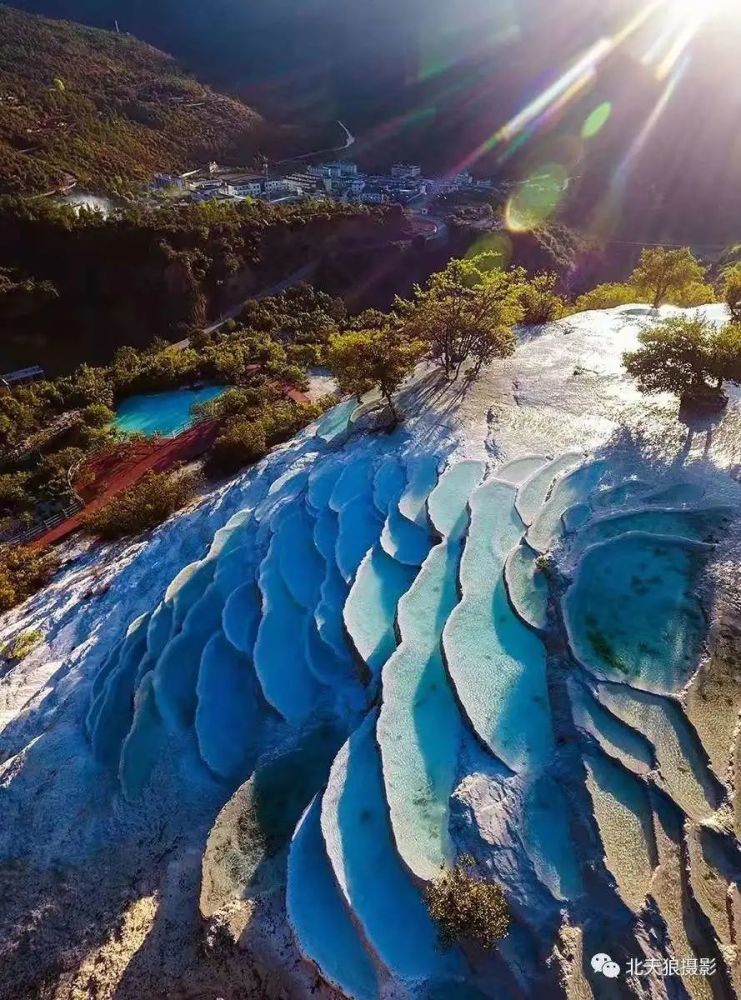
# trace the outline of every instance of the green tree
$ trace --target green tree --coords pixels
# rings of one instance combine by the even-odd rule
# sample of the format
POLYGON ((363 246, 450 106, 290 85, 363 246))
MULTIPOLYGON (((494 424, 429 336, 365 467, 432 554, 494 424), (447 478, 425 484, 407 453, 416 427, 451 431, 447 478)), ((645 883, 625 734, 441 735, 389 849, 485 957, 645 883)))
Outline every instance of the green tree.
POLYGON ((541 273, 523 282, 523 286, 519 297, 523 312, 521 322, 527 325, 540 325, 555 321, 563 315, 565 308, 565 300, 557 292, 558 275, 551 273, 541 273))
POLYGON ((412 302, 397 302, 401 322, 409 338, 426 343, 428 356, 444 370, 447 377, 457 378, 465 362, 474 360, 473 374, 478 374, 482 366, 497 358, 509 357, 514 351, 516 340, 513 328, 523 317, 521 297, 524 285, 524 271, 517 269, 506 271, 498 269, 499 255, 487 252, 468 259, 450 261, 444 270, 431 277, 426 288, 415 287, 412 302))
POLYGON ((246 465, 257 461, 266 454, 268 447, 267 433, 264 423, 258 419, 245 419, 235 419, 220 433, 213 446, 209 461, 209 471, 213 474, 231 474, 246 465))
POLYGON ((333 336, 330 341, 327 357, 329 366, 336 378, 342 392, 360 397, 372 389, 377 388, 387 402, 395 420, 399 418, 393 400, 393 394, 411 372, 426 348, 422 342, 405 338, 400 331, 387 327, 386 329, 358 331, 333 336))
POLYGON ((221 412, 232 414, 222 429, 213 446, 208 462, 208 473, 216 475, 231 473, 246 465, 258 460, 274 445, 288 439, 321 413, 321 408, 314 404, 297 404, 292 401, 279 399, 257 405, 258 394, 252 390, 235 390, 224 395, 231 397, 221 412))
POLYGON ((626 283, 603 283, 584 293, 577 298, 574 305, 574 311, 579 312, 607 309, 634 303, 640 298, 640 294, 633 285, 626 283))
POLYGON ((716 334, 713 346, 713 375, 717 378, 719 383, 728 382, 737 385, 741 384, 741 323, 731 323, 721 328, 716 334))
POLYGON ((716 289, 711 283, 704 281, 700 281, 687 284, 668 296, 667 301, 672 304, 682 308, 691 308, 712 303, 718 301, 718 295, 716 289))
POLYGON ((722 287, 724 299, 729 308, 733 322, 741 322, 741 263, 736 263, 724 271, 722 278, 722 287))
POLYGON ((671 296, 679 294, 688 287, 696 283, 703 283, 707 269, 696 259, 689 248, 677 249, 647 248, 642 251, 638 265, 631 276, 630 283, 639 290, 647 295, 656 309, 671 296))
POLYGON ((115 414, 113 410, 101 403, 92 403, 83 410, 81 415, 82 419, 87 426, 94 429, 102 429, 107 427, 115 418, 115 414))
POLYGON ((679 316, 669 318, 645 330, 639 335, 640 347, 635 351, 624 354, 625 369, 637 380, 641 390, 648 393, 669 392, 680 396, 683 403, 701 403, 720 406, 725 405, 726 399, 722 389, 725 380, 741 384, 741 327, 732 325, 719 329, 709 321, 699 317, 693 318, 679 316))
POLYGON ((29 509, 33 504, 33 499, 28 490, 30 476, 29 472, 0 473, 0 514, 18 514, 29 509))
POLYGON ((93 404, 103 404, 109 408, 113 406, 114 398, 113 386, 107 369, 94 367, 84 364, 77 369, 72 377, 68 405, 84 407, 93 404))

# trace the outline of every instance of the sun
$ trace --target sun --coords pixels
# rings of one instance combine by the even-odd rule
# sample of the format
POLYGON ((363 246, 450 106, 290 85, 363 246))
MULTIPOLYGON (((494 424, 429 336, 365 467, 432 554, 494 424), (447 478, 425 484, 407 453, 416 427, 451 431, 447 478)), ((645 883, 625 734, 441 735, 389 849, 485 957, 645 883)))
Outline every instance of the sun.
POLYGON ((659 17, 653 23, 653 39, 644 57, 644 62, 653 67, 659 80, 671 78, 673 73, 681 71, 692 51, 699 36, 704 35, 707 28, 720 28, 726 36, 734 38, 741 33, 741 0, 657 0, 652 8, 654 14, 659 13, 659 17))
POLYGON ((672 12, 686 19, 700 23, 717 18, 732 17, 741 22, 741 5, 740 0, 665 0, 668 12, 672 12))

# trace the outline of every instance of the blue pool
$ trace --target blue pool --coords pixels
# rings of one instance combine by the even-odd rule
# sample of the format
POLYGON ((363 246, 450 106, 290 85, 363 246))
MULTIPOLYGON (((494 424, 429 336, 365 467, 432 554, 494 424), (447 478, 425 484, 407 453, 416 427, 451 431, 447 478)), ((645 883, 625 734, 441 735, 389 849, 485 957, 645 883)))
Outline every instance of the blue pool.
POLYGON ((191 409, 194 404, 206 402, 217 397, 227 390, 228 386, 207 386, 197 389, 184 388, 157 393, 135 395, 123 401, 117 409, 115 425, 121 432, 132 434, 137 433, 170 435, 185 428, 192 420, 191 409))

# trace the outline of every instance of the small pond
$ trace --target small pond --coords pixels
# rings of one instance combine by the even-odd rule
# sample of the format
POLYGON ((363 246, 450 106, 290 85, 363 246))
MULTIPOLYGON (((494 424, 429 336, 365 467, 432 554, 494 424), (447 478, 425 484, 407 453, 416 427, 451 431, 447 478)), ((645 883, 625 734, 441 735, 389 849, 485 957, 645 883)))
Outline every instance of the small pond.
POLYGON ((191 408, 194 404, 207 402, 217 397, 227 390, 228 386, 205 386, 197 389, 183 388, 159 393, 135 395, 124 400, 117 409, 115 424, 118 430, 129 434, 140 433, 148 435, 160 434, 168 436, 185 429, 192 420, 191 408))
POLYGON ((77 213, 82 209, 99 212, 107 219, 116 209, 116 203, 108 197, 98 195, 80 190, 76 190, 71 193, 59 196, 56 200, 61 204, 71 205, 77 213))

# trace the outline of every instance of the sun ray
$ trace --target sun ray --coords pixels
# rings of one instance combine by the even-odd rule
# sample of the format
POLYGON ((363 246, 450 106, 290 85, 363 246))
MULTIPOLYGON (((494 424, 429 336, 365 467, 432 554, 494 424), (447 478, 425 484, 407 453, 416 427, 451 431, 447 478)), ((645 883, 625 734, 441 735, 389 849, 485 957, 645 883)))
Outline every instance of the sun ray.
MULTIPOLYGON (((606 59, 633 37, 656 13, 667 0, 651 0, 632 19, 613 35, 600 38, 578 57, 560 77, 555 80, 491 136, 477 147, 456 167, 456 171, 468 168, 484 155, 499 146, 514 144, 518 148, 571 102, 595 77, 598 69, 606 59)), ((512 148, 501 150, 500 160, 506 159, 512 148)))

